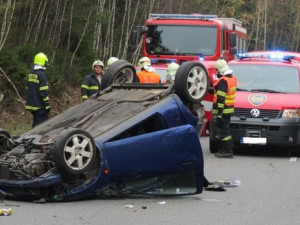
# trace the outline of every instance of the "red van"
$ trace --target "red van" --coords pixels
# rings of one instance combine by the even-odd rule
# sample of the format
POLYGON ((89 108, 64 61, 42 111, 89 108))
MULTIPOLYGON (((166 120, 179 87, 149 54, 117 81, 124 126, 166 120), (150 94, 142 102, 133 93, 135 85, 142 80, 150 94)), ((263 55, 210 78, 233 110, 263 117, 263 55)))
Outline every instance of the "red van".
MULTIPOLYGON (((230 127, 234 145, 276 145, 287 146, 298 153, 300 144, 300 53, 277 51, 262 51, 260 52, 251 52, 241 55, 238 60, 234 60, 229 62, 230 69, 232 69, 238 81, 235 104, 235 112, 231 119, 231 123, 230 127)), ((210 141, 210 151, 213 153, 217 152, 216 145, 214 125, 214 120, 211 124, 210 141)))

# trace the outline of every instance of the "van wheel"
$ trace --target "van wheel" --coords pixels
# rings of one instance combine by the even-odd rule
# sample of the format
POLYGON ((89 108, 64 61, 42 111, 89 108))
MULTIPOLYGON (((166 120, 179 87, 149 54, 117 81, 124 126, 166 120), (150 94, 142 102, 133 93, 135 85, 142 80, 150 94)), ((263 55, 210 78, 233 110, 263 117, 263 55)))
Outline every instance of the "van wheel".
POLYGON ((208 91, 209 83, 209 79, 208 74, 205 67, 200 62, 190 61, 191 62, 186 62, 181 65, 176 73, 175 78, 175 93, 180 97, 183 102, 190 103, 198 103, 203 100, 206 95, 208 91))

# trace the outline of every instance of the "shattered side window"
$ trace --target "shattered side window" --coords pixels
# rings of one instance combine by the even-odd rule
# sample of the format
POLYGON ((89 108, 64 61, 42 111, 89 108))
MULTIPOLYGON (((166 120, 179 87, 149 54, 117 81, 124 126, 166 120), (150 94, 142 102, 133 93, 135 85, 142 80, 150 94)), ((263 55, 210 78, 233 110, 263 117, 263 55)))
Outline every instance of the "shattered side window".
POLYGON ((134 126, 117 136, 110 141, 113 141, 118 140, 130 137, 132 137, 140 135, 157 131, 161 130, 166 129, 166 124, 164 120, 159 114, 156 114, 150 117, 138 124, 134 126))

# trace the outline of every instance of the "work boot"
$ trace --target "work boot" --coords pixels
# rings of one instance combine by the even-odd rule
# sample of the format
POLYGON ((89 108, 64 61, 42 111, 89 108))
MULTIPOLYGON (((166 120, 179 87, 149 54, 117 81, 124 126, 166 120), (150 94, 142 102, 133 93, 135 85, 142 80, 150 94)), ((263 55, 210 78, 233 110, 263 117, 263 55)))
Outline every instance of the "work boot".
POLYGON ((228 152, 224 152, 214 155, 218 158, 233 158, 233 154, 228 152))
POLYGON ((233 158, 233 153, 232 149, 233 145, 232 140, 228 141, 227 141, 221 144, 221 148, 219 152, 214 155, 218 158, 233 158))

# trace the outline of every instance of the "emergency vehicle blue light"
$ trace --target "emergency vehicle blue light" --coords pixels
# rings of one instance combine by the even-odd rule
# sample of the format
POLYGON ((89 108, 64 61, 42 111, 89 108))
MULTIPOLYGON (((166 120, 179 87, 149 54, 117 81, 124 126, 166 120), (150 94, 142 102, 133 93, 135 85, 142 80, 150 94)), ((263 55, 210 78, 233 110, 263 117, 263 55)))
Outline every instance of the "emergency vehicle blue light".
POLYGON ((284 58, 284 55, 282 54, 276 53, 272 53, 269 55, 269 59, 279 60, 284 58))
POLYGON ((295 56, 281 54, 279 53, 272 53, 269 55, 269 59, 272 60, 283 60, 292 61, 290 60, 295 58, 295 56))
POLYGON ((237 56, 237 58, 242 59, 240 58, 245 58, 246 56, 246 54, 244 53, 238 53, 237 56))
POLYGON ((207 20, 217 18, 217 15, 203 15, 197 14, 193 15, 183 14, 150 14, 150 18, 153 19, 190 19, 207 20))

